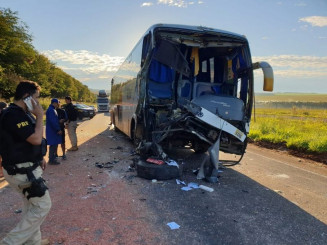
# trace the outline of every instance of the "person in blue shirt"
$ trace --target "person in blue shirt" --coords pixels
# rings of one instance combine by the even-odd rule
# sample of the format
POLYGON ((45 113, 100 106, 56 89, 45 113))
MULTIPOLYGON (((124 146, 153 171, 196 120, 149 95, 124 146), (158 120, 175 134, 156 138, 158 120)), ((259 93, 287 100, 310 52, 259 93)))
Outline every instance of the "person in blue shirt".
POLYGON ((47 143, 49 146, 49 161, 48 163, 52 165, 56 165, 60 164, 57 159, 56 157, 58 145, 62 143, 62 132, 59 121, 58 115, 56 110, 59 106, 59 102, 57 98, 53 98, 46 112, 46 135, 47 143))
POLYGON ((68 117, 65 110, 60 108, 60 101, 58 101, 58 108, 56 108, 56 109, 58 116, 59 121, 62 133, 62 139, 61 148, 63 153, 62 158, 64 160, 66 160, 66 156, 65 151, 66 151, 65 140, 65 123, 67 122, 68 118, 68 117))

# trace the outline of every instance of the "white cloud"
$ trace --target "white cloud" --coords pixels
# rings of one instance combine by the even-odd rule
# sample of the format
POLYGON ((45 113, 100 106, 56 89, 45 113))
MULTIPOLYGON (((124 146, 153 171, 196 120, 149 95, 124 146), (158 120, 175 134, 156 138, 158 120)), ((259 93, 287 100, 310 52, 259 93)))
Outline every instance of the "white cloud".
POLYGON ((295 5, 295 6, 300 7, 305 7, 308 5, 305 3, 301 2, 296 4, 295 5))
POLYGON ((253 57, 252 56, 253 62, 260 61, 265 61, 269 63, 272 67, 276 76, 286 77, 301 78, 327 78, 327 57, 309 56, 287 55, 280 55, 278 56, 266 56, 261 57, 257 56, 253 57))
POLYGON ((277 70, 273 72, 276 76, 292 78, 314 78, 323 77, 327 77, 327 71, 319 71, 301 70, 277 70))
POLYGON ((158 4, 163 4, 171 6, 182 7, 187 7, 187 5, 186 1, 182 0, 158 0, 158 4))
POLYGON ((307 17, 301 18, 298 20, 301 22, 306 22, 312 25, 312 26, 323 27, 327 26, 327 16, 311 16, 307 17))
MULTIPOLYGON (((182 7, 184 8, 189 6, 190 5, 194 5, 195 3, 194 1, 182 0, 158 0, 157 3, 157 4, 161 4, 171 6, 178 7, 182 7)), ((196 2, 199 4, 203 4, 205 2, 201 1, 196 2)))
POLYGON ((151 2, 145 2, 141 4, 141 7, 148 7, 153 5, 153 3, 151 2))
POLYGON ((101 55, 97 53, 84 50, 76 50, 78 51, 70 50, 63 50, 65 51, 57 50, 49 50, 42 53, 47 56, 50 60, 59 64, 58 67, 62 63, 66 64, 62 69, 67 69, 79 70, 84 72, 88 74, 94 74, 104 72, 114 72, 118 69, 120 65, 124 60, 126 58, 117 56, 115 57, 105 54, 101 55))
POLYGON ((48 57, 50 61, 56 63, 56 66, 60 68, 78 80, 90 87, 97 88, 104 88, 108 89, 110 86, 110 80, 118 69, 121 64, 125 58, 118 56, 112 56, 105 54, 100 54, 92 52, 85 50, 46 50, 48 51, 41 52, 48 57))

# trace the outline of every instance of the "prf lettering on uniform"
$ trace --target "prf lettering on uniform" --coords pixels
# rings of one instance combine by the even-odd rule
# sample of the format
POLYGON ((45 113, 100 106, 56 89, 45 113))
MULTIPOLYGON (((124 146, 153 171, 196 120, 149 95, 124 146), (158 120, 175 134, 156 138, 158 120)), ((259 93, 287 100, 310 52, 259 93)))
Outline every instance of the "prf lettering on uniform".
POLYGON ((26 122, 21 122, 17 124, 18 129, 19 128, 24 127, 29 125, 28 121, 24 121, 26 122))

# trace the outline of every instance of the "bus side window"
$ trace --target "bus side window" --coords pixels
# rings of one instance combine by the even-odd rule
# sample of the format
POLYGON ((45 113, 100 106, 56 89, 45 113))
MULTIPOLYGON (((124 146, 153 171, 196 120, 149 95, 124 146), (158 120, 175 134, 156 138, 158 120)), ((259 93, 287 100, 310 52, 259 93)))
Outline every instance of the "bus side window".
POLYGON ((150 47, 151 39, 151 32, 149 32, 149 34, 144 37, 143 40, 142 52, 141 63, 141 67, 143 67, 145 61, 150 47))

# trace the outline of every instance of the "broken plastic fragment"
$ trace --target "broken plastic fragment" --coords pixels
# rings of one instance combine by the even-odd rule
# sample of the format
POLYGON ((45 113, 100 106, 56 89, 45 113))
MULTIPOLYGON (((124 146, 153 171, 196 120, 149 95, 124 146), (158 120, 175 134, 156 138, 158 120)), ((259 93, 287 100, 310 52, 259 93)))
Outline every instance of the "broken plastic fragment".
POLYGON ((176 182, 179 186, 181 184, 186 185, 186 183, 185 182, 178 179, 176 179, 176 182))
POLYGON ((178 223, 172 222, 166 224, 170 227, 171 230, 178 229, 181 227, 177 224, 178 223))
POLYGON ((167 164, 171 166, 176 166, 178 168, 179 167, 176 161, 172 160, 169 160, 165 162, 167 163, 167 164))
POLYGON ((181 190, 185 191, 189 191, 193 189, 192 188, 187 186, 186 187, 182 187, 181 190))
POLYGON ((199 188, 206 191, 211 192, 215 191, 213 190, 215 189, 202 185, 200 185, 199 188))
POLYGON ((153 158, 148 158, 146 161, 150 163, 157 164, 155 165, 160 165, 164 164, 164 161, 155 159, 153 158))
POLYGON ((191 182, 188 184, 188 187, 195 189, 198 189, 199 187, 199 185, 197 183, 191 182))

